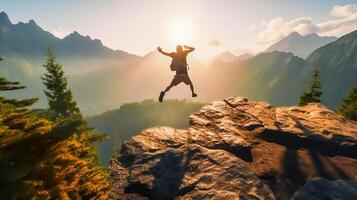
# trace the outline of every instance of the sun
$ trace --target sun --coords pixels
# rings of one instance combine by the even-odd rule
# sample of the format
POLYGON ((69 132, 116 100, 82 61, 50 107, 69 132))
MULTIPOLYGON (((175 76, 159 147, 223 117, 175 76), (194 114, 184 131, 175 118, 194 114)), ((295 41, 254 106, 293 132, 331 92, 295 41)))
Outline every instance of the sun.
POLYGON ((193 34, 192 25, 190 21, 184 20, 176 20, 172 25, 171 32, 172 42, 175 44, 187 44, 191 42, 192 40, 193 34))

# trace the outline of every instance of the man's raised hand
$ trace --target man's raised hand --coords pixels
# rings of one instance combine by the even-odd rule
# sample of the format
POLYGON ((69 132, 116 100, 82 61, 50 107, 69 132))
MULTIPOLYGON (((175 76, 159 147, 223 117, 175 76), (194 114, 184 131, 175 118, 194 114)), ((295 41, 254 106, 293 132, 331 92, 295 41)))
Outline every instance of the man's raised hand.
POLYGON ((186 50, 184 51, 187 53, 193 52, 195 49, 195 48, 185 45, 183 45, 186 50))
POLYGON ((157 47, 157 49, 160 53, 162 50, 162 48, 161 47, 157 47))

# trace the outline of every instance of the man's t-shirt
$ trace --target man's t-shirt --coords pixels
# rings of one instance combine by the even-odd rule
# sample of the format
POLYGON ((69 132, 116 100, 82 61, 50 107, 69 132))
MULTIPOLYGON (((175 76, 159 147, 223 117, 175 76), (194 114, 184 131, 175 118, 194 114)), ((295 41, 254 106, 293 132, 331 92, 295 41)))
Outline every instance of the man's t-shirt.
MULTIPOLYGON (((176 71, 176 74, 188 74, 187 65, 187 59, 186 59, 189 52, 184 51, 179 55, 178 55, 180 60, 184 63, 184 67, 182 67, 176 71)), ((173 58, 177 56, 177 53, 176 52, 172 52, 171 54, 170 52, 170 57, 173 58)))

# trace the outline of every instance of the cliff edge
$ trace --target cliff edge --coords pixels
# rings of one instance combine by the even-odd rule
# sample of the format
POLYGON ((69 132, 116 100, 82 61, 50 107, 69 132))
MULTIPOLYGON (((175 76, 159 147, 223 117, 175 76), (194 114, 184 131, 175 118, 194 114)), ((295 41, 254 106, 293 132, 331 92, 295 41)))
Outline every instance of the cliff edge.
POLYGON ((357 123, 344 118, 320 104, 310 104, 306 106, 277 107, 264 102, 251 101, 245 98, 233 97, 204 106, 198 113, 190 115, 190 128, 183 130, 166 127, 155 127, 144 130, 122 146, 121 152, 114 156, 109 165, 111 188, 111 199, 292 199, 308 199, 319 193, 341 198, 346 197, 357 197, 357 182, 352 179, 357 179, 357 123))

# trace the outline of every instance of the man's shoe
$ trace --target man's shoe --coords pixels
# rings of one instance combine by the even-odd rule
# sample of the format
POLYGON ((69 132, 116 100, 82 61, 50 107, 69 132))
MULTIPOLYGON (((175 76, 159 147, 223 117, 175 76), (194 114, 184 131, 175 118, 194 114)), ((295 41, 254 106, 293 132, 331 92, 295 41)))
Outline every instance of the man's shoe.
POLYGON ((196 93, 192 93, 192 97, 197 97, 197 94, 196 93))
POLYGON ((163 90, 160 94, 159 98, 159 102, 162 102, 164 97, 165 93, 163 90))

